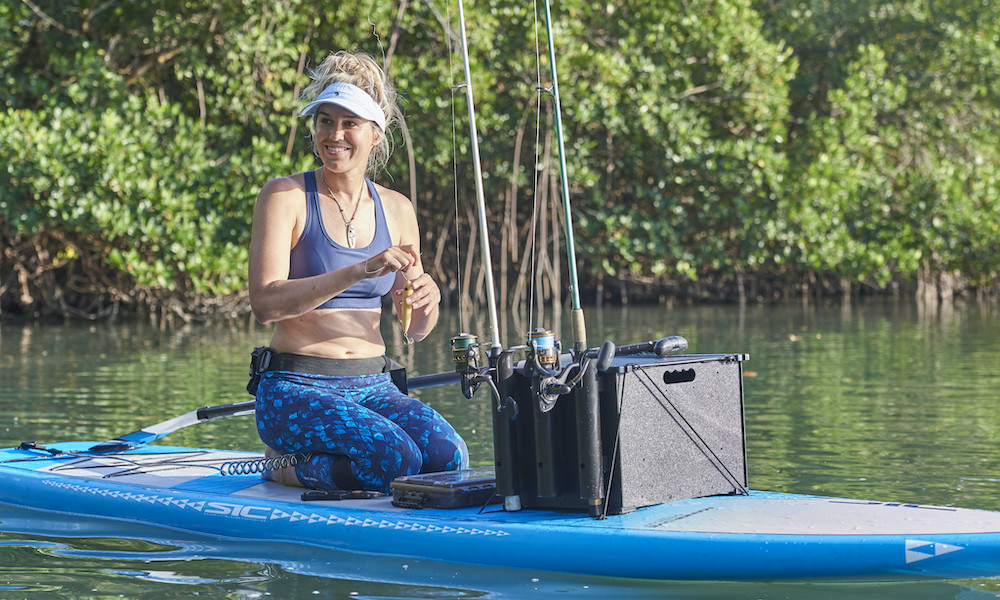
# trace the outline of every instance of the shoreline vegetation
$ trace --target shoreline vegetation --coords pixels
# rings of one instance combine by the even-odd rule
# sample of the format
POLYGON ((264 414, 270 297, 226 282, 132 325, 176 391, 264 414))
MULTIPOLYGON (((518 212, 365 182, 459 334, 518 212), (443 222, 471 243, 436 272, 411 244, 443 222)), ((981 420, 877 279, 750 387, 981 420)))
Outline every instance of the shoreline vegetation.
MULTIPOLYGON (((99 268, 87 268, 98 259, 80 257, 28 271, 41 253, 36 246, 34 257, 24 257, 11 268, 6 259, 14 253, 4 252, 4 272, 16 272, 18 286, 7 286, 2 293, 8 298, 0 315, 0 321, 61 320, 65 319, 91 321, 142 318, 161 323, 253 320, 248 295, 244 290, 218 295, 192 294, 176 290, 137 288, 129 277, 99 268)), ((589 277, 581 278, 581 302, 586 309, 618 304, 674 306, 700 304, 780 304, 798 302, 804 305, 887 299, 908 299, 930 313, 964 304, 988 305, 1000 302, 1000 286, 972 287, 958 274, 941 274, 914 282, 891 282, 887 285, 858 284, 831 276, 793 279, 768 276, 708 277, 698 281, 603 280, 597 284, 589 277)), ((484 293, 474 297, 461 297, 458 290, 443 290, 442 307, 474 310, 483 308, 484 293)), ((555 310, 569 312, 569 293, 563 293, 555 310)))
MULTIPOLYGON (((986 10, 981 0, 956 0, 943 6, 911 1, 817 3, 804 0, 707 0, 694 6, 680 0, 640 3, 563 0, 553 14, 580 287, 583 304, 761 303, 907 296, 929 307, 962 302, 997 302, 1000 285, 1000 12, 986 10)), ((454 88, 460 77, 453 54, 458 23, 446 3, 426 0, 393 3, 192 1, 177 7, 82 0, 34 0, 0 4, 0 246, 0 319, 113 319, 127 314, 182 321, 247 318, 246 272, 251 216, 257 192, 268 178, 314 168, 305 122, 296 119, 305 70, 334 49, 365 50, 385 63, 402 95, 403 126, 394 133, 395 151, 379 182, 407 194, 418 208, 424 264, 444 291, 446 306, 474 307, 481 301, 484 276, 474 204, 464 99, 454 88)), ((530 3, 484 2, 468 9, 470 45, 497 292, 507 305, 558 304, 568 288, 551 97, 545 92, 547 64, 534 53, 536 24, 530 3)))

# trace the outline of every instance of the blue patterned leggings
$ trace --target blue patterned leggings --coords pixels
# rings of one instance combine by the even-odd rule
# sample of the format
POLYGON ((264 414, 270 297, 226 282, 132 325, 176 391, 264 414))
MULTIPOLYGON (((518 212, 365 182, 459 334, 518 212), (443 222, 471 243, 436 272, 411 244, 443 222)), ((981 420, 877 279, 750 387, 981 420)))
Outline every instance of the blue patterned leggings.
POLYGON ((262 376, 256 396, 256 423, 260 438, 268 446, 281 453, 313 453, 311 459, 296 466, 296 473, 302 484, 319 489, 364 489, 388 492, 391 481, 397 477, 416 473, 463 469, 468 467, 468 449, 463 439, 441 415, 425 404, 401 392, 392 382, 389 373, 342 377, 269 370, 262 376))

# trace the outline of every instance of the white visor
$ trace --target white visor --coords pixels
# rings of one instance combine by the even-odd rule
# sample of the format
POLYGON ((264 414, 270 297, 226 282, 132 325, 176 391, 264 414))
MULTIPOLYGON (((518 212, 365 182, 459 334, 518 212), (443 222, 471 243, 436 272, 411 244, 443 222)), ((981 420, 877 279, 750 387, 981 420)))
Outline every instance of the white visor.
POLYGON ((383 111, 371 96, 366 92, 353 84, 338 82, 330 85, 324 89, 316 99, 306 105, 299 113, 300 117, 313 115, 322 104, 334 104, 347 110, 357 116, 373 122, 384 132, 386 124, 386 119, 383 111))

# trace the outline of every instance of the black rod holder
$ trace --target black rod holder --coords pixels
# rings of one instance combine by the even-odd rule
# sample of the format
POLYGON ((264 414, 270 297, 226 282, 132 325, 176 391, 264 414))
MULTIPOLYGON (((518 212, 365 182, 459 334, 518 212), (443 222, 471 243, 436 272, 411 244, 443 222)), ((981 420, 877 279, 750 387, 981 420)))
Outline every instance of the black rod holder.
POLYGON ((512 388, 515 370, 512 350, 503 350, 497 359, 495 372, 498 394, 492 417, 493 427, 495 472, 497 494, 504 497, 505 510, 512 511, 520 510, 521 506, 517 464, 515 420, 519 406, 513 396, 512 388))
POLYGON ((593 361, 586 361, 586 368, 583 374, 582 387, 578 389, 577 419, 576 423, 578 454, 580 468, 579 477, 580 498, 587 502, 589 515, 596 518, 602 514, 605 495, 603 483, 603 469, 599 393, 596 373, 597 369, 593 361))
POLYGON ((553 414, 551 410, 544 411, 537 400, 539 398, 540 378, 536 373, 532 378, 532 396, 536 401, 531 402, 534 421, 534 429, 536 464, 537 493, 538 497, 553 497, 557 495, 554 442, 553 435, 553 414))

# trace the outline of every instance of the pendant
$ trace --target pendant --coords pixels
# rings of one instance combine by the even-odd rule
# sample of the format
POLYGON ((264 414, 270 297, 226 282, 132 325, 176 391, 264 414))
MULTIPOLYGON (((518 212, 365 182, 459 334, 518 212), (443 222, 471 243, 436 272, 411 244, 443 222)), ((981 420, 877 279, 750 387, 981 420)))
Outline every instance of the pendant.
POLYGON ((347 240, 349 248, 355 248, 356 242, 356 237, 355 230, 352 223, 349 223, 347 227, 347 240))

